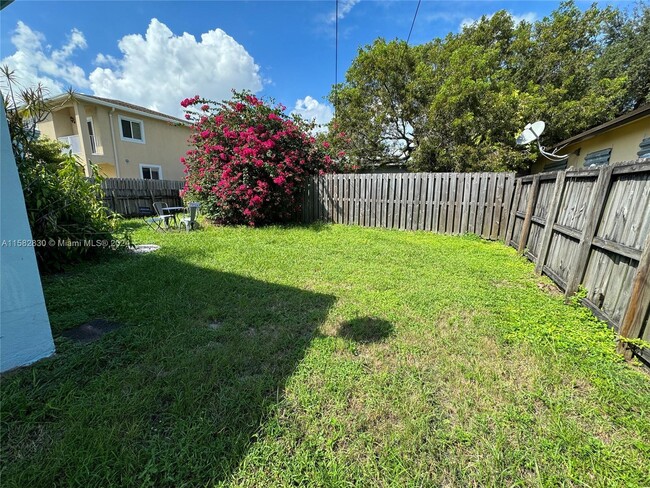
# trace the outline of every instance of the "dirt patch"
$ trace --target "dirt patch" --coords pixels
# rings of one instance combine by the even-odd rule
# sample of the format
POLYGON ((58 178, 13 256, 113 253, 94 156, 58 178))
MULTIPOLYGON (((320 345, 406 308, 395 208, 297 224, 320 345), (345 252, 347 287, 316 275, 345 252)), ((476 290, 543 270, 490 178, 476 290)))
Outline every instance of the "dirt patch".
POLYGON ((96 319, 87 323, 66 331, 61 334, 62 336, 82 344, 88 344, 99 340, 103 335, 116 330, 123 326, 121 324, 102 319, 96 319))

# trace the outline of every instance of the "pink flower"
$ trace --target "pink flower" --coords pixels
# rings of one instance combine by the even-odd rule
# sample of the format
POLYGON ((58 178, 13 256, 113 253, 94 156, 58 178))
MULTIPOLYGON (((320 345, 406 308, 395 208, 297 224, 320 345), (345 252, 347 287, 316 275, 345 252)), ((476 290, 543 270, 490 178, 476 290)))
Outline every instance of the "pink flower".
POLYGON ((205 130, 201 132, 201 137, 205 138, 203 139, 210 137, 211 133, 209 130, 205 130))
POLYGON ((271 120, 281 121, 282 120, 281 117, 276 114, 272 112, 268 115, 268 119, 271 120))
POLYGON ((323 141, 323 146, 324 148, 328 148, 330 147, 330 143, 326 141, 323 141))
POLYGON ((256 97, 251 95, 250 95, 249 95, 245 97, 246 101, 252 105, 259 105, 263 103, 256 97))
POLYGON ((235 105, 235 109, 237 112, 241 112, 242 111, 246 108, 244 104, 240 102, 237 102, 235 105))
POLYGON ((183 106, 185 108, 198 102, 198 101, 200 97, 197 94, 195 97, 191 98, 187 98, 182 101, 181 102, 181 106, 183 106))
POLYGON ((201 110, 204 111, 208 111, 210 107, 209 106, 208 104, 205 104, 201 106, 201 110))
POLYGON ((185 118, 186 120, 190 120, 191 118, 190 114, 185 114, 185 118))
POLYGON ((273 179, 274 183, 281 186, 282 185, 286 182, 286 180, 284 176, 281 175, 273 179))

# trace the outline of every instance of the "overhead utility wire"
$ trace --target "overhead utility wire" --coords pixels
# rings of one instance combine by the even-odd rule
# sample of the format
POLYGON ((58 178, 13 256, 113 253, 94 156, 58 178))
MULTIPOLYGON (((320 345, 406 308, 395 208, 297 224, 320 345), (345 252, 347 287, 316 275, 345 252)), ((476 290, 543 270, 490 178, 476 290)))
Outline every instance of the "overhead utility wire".
POLYGON ((418 13, 420 7, 421 1, 422 0, 418 0, 418 3, 416 9, 411 26, 409 32, 407 40, 407 46, 409 43, 410 39, 414 26, 418 13))
POLYGON ((336 117, 338 102, 338 22, 339 14, 338 16, 339 8, 339 0, 336 0, 335 19, 335 74, 334 97, 334 116, 336 117))

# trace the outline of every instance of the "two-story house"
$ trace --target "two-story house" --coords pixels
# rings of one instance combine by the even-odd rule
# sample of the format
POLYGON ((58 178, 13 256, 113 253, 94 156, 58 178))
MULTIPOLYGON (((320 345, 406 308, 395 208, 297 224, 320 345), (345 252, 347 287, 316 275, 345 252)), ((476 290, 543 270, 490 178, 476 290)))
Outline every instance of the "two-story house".
POLYGON ((110 177, 177 180, 184 179, 183 166, 179 159, 187 152, 190 129, 187 121, 132 104, 116 100, 81 94, 64 94, 47 100, 52 110, 48 118, 36 125, 42 136, 61 141, 69 146, 71 151, 85 164, 85 173, 90 176, 92 163, 96 165, 103 176, 110 177))
POLYGON ((615 162, 631 161, 640 158, 650 158, 650 104, 646 104, 625 114, 569 138, 555 146, 559 154, 567 154, 567 158, 559 162, 552 162, 541 155, 533 166, 531 172, 554 171, 570 168, 577 168, 595 167, 615 162))

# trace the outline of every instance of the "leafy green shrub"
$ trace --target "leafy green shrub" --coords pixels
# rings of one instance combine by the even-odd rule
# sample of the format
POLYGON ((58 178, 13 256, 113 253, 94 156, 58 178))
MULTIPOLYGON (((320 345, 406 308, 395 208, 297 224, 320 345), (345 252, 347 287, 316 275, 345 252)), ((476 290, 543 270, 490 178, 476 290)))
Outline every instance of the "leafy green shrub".
MULTIPOLYGON (((100 180, 87 178, 79 161, 57 141, 39 138, 35 128, 36 122, 44 120, 49 111, 43 95, 43 90, 40 86, 35 89, 21 91, 19 96, 21 104, 17 104, 12 89, 8 98, 3 98, 14 155, 23 190, 26 208, 39 267, 44 273, 62 269, 65 265, 131 243, 128 233, 118 230, 118 222, 102 202, 100 180)), ((12 88, 11 73, 3 69, 9 88, 12 88)))
POLYGON ((39 138, 31 144, 29 156, 23 159, 18 166, 24 193, 26 207, 33 240, 46 245, 36 245, 35 250, 41 271, 55 271, 61 269, 64 265, 98 253, 103 249, 116 247, 128 242, 127 235, 119 234, 117 226, 118 221, 112 217, 99 197, 102 192, 99 179, 90 179, 86 178, 79 163, 71 154, 62 152, 63 147, 59 142, 39 138))

